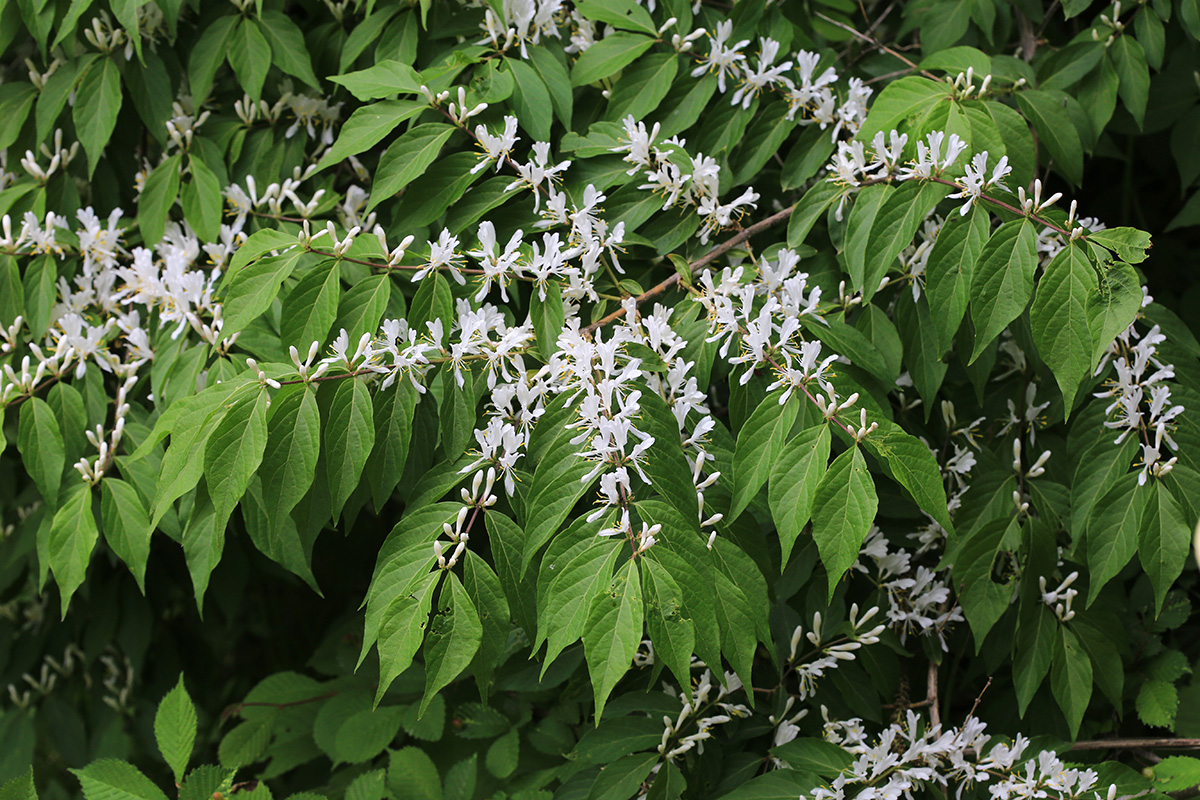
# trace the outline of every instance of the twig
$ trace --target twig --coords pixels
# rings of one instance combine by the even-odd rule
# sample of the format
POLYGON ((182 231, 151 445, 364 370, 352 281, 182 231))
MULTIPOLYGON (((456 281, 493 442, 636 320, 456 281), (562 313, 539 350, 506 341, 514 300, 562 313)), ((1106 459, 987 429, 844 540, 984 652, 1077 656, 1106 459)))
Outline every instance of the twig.
POLYGON ((927 77, 938 82, 944 82, 943 79, 928 71, 920 68, 918 64, 892 48, 883 44, 873 37, 866 35, 847 25, 820 12, 814 12, 816 16, 833 25, 850 33, 854 36, 903 62, 927 77))
POLYGON ((968 718, 973 717, 978 706, 984 694, 991 685, 993 680, 992 676, 989 676, 985 685, 976 698, 970 710, 967 715, 968 718))
POLYGON ((939 728, 941 724, 940 717, 940 710, 938 704, 938 674, 939 666, 937 662, 931 661, 928 668, 927 675, 927 692, 926 701, 929 705, 930 713, 930 726, 934 729, 939 728))
POLYGON ((1165 738, 1127 739, 1102 739, 1078 742, 1074 743, 1070 749, 1074 751, 1150 749, 1200 749, 1200 738, 1165 738))

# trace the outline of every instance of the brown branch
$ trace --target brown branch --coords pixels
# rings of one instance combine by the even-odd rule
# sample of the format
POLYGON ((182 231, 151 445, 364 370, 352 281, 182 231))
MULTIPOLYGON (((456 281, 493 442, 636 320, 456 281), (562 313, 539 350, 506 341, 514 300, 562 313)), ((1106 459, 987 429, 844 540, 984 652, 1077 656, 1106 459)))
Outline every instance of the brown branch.
POLYGON ((941 724, 940 715, 940 710, 938 704, 938 675, 939 667, 938 663, 934 661, 930 661, 927 672, 927 690, 926 701, 929 705, 930 721, 931 728, 939 728, 941 724))
POLYGON ((1151 749, 1200 749, 1200 738, 1177 738, 1165 737, 1163 738, 1129 739, 1104 739, 1076 742, 1069 748, 1074 751, 1151 749))
POLYGON ((943 79, 928 71, 920 68, 917 64, 907 57, 870 36, 858 31, 851 26, 845 24, 820 12, 814 12, 816 16, 833 25, 850 33, 857 38, 900 60, 915 70, 919 70, 922 75, 938 82, 945 82, 943 79))
MULTIPOLYGON (((789 218, 795 209, 793 205, 762 220, 740 231, 729 239, 713 248, 704 255, 689 265, 689 270, 694 271, 705 266, 754 235, 789 218)), ((638 305, 661 294, 679 282, 680 274, 676 272, 665 280, 635 298, 638 305)), ((624 309, 620 309, 609 314, 581 330, 584 335, 589 335, 596 330, 617 319, 624 313, 624 309)))

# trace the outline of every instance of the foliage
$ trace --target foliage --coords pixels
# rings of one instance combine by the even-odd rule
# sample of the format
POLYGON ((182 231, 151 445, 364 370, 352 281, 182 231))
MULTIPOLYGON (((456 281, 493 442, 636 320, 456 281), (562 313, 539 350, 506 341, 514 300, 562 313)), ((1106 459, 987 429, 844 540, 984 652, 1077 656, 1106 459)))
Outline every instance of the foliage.
POLYGON ((1139 773, 1134 757, 1075 742, 1200 734, 1192 531, 1200 513, 1200 345, 1178 309, 1188 287, 1172 267, 1200 205, 1138 195, 1137 153, 1172 153, 1181 195, 1200 177, 1193 149, 1200 7, 1192 0, 1124 4, 914 0, 908 4, 657 0, 234 0, 0 0, 0 394, 3 404, 0 661, 2 798, 342 798, 842 798, 938 792, 1066 798, 1188 791, 1200 781, 1200 760, 1176 754, 1139 773), (1113 156, 1130 159, 1123 184, 1107 181, 1113 156))

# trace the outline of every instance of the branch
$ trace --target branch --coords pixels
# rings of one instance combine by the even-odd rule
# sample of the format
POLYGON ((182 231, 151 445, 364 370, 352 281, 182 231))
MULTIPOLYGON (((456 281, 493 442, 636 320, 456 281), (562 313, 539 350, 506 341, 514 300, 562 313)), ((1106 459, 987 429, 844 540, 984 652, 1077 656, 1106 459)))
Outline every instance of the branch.
MULTIPOLYGON (((689 263, 689 270, 694 271, 705 266, 752 236, 789 218, 795 209, 793 205, 762 220, 740 231, 729 239, 713 248, 694 262, 689 263)), ((638 305, 661 294, 679 282, 680 274, 676 272, 665 280, 635 298, 638 305)), ((624 312, 623 308, 609 314, 582 330, 583 335, 589 335, 598 329, 620 317, 624 312)))
POLYGON ((1074 743, 1070 749, 1074 751, 1149 749, 1165 749, 1169 748, 1192 749, 1200 749, 1200 738, 1179 738, 1165 737, 1163 738, 1129 739, 1103 739, 1078 742, 1074 743))

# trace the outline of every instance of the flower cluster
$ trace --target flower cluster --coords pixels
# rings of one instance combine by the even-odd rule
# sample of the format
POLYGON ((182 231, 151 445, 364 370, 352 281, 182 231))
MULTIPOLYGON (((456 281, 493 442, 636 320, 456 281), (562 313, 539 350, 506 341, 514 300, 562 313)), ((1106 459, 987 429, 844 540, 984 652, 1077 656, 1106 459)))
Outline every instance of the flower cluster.
POLYGON ((857 604, 853 604, 850 610, 848 624, 844 626, 845 634, 828 638, 823 638, 823 620, 820 612, 814 613, 810 629, 806 632, 802 624, 795 627, 790 640, 788 664, 792 666, 798 683, 797 696, 803 701, 815 692, 817 681, 829 671, 835 669, 843 662, 853 661, 856 657, 855 651, 864 646, 876 644, 885 629, 885 625, 877 624, 869 628, 868 624, 880 610, 874 606, 860 616, 857 604), (812 645, 812 651, 803 655, 798 653, 799 644, 805 639, 812 645))

